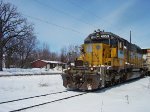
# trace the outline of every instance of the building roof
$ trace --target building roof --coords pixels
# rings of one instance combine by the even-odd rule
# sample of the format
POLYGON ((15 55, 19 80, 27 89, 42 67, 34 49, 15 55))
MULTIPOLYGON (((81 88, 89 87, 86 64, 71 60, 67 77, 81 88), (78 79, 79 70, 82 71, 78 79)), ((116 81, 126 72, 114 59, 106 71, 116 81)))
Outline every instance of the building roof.
POLYGON ((58 61, 53 61, 41 60, 42 61, 48 63, 52 63, 61 64, 65 64, 65 63, 58 61))
POLYGON ((36 60, 30 63, 33 63, 37 61, 42 61, 46 63, 50 63, 61 64, 67 64, 59 61, 51 61, 38 59, 39 60, 36 60))

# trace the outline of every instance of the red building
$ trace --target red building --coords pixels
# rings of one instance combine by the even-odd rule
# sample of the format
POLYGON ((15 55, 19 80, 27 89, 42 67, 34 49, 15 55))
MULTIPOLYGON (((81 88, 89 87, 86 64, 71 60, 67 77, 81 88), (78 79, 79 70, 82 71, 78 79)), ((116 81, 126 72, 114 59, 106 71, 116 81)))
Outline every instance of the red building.
POLYGON ((38 59, 38 60, 31 62, 32 69, 33 68, 42 68, 46 67, 47 63, 45 61, 38 59))
POLYGON ((44 68, 49 69, 52 68, 50 69, 57 67, 55 66, 64 68, 66 64, 58 61, 51 61, 43 60, 37 59, 39 60, 36 60, 32 62, 31 63, 32 68, 44 68))

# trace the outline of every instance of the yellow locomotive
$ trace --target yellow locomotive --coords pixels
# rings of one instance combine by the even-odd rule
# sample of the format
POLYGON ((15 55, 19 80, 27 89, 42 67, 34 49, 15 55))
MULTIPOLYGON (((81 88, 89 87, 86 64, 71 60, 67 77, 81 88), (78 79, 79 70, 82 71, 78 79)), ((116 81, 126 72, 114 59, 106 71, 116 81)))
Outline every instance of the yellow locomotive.
POLYGON ((75 61, 74 67, 70 64, 67 69, 62 75, 63 80, 63 84, 66 88, 73 89, 88 90, 92 90, 96 89, 113 85, 119 83, 124 82, 124 81, 136 78, 141 77, 143 76, 145 72, 142 66, 143 62, 142 55, 142 49, 136 45, 131 43, 124 39, 110 32, 106 32, 98 30, 88 36, 84 41, 84 43, 81 48, 81 55, 75 61))

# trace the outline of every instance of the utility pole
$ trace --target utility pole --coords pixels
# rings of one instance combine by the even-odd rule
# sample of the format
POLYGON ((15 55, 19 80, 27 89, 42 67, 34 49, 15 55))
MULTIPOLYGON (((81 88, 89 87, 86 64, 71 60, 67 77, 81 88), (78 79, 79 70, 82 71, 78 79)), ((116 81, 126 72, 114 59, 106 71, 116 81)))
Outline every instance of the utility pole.
POLYGON ((5 59, 5 54, 3 54, 3 68, 6 68, 5 59))
POLYGON ((3 55, 3 51, 2 40, 3 36, 2 31, 2 20, 0 20, 0 71, 4 70, 2 68, 3 55))
POLYGON ((131 29, 130 31, 130 42, 129 51, 129 55, 130 67, 131 65, 131 43, 132 45, 131 40, 131 29))

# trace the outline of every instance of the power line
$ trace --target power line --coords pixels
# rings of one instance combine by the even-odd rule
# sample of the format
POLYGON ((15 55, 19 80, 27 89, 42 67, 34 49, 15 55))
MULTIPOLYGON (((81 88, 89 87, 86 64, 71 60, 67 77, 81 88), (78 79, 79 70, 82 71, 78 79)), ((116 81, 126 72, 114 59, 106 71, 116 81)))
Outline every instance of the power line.
POLYGON ((93 16, 99 20, 102 20, 108 23, 110 22, 103 19, 94 13, 90 10, 87 10, 86 8, 79 6, 81 5, 76 4, 70 0, 66 0, 66 1, 75 6, 81 9, 85 12, 91 14, 89 15, 93 15, 92 18, 93 16))
POLYGON ((69 16, 74 19, 85 24, 93 27, 93 28, 97 28, 95 25, 91 24, 90 23, 85 21, 85 20, 78 18, 70 14, 65 12, 65 11, 60 10, 56 8, 46 4, 38 0, 34 0, 35 2, 48 8, 50 8, 55 11, 59 13, 64 14, 64 15, 69 16))
POLYGON ((89 10, 86 9, 77 4, 76 4, 70 0, 66 0, 66 1, 75 6, 78 7, 83 10, 83 11, 88 13, 94 16, 95 16, 95 18, 99 19, 103 19, 97 15, 89 10))
MULTIPOLYGON (((75 3, 70 0, 66 0, 66 1, 75 6, 81 9, 85 12, 90 14, 91 15, 92 15, 99 20, 102 20, 106 22, 106 23, 110 23, 111 25, 110 21, 106 21, 108 20, 103 19, 94 13, 90 10, 88 10, 85 8, 80 6, 80 5, 75 3)), ((116 28, 120 30, 120 28, 117 28, 115 24, 115 26, 116 28)))
POLYGON ((53 26, 59 27, 60 28, 64 30, 65 28, 65 30, 69 30, 76 33, 85 34, 81 32, 71 28, 62 26, 54 23, 52 23, 48 21, 35 17, 24 14, 21 15, 23 15, 30 18, 44 23, 49 24, 53 26))

